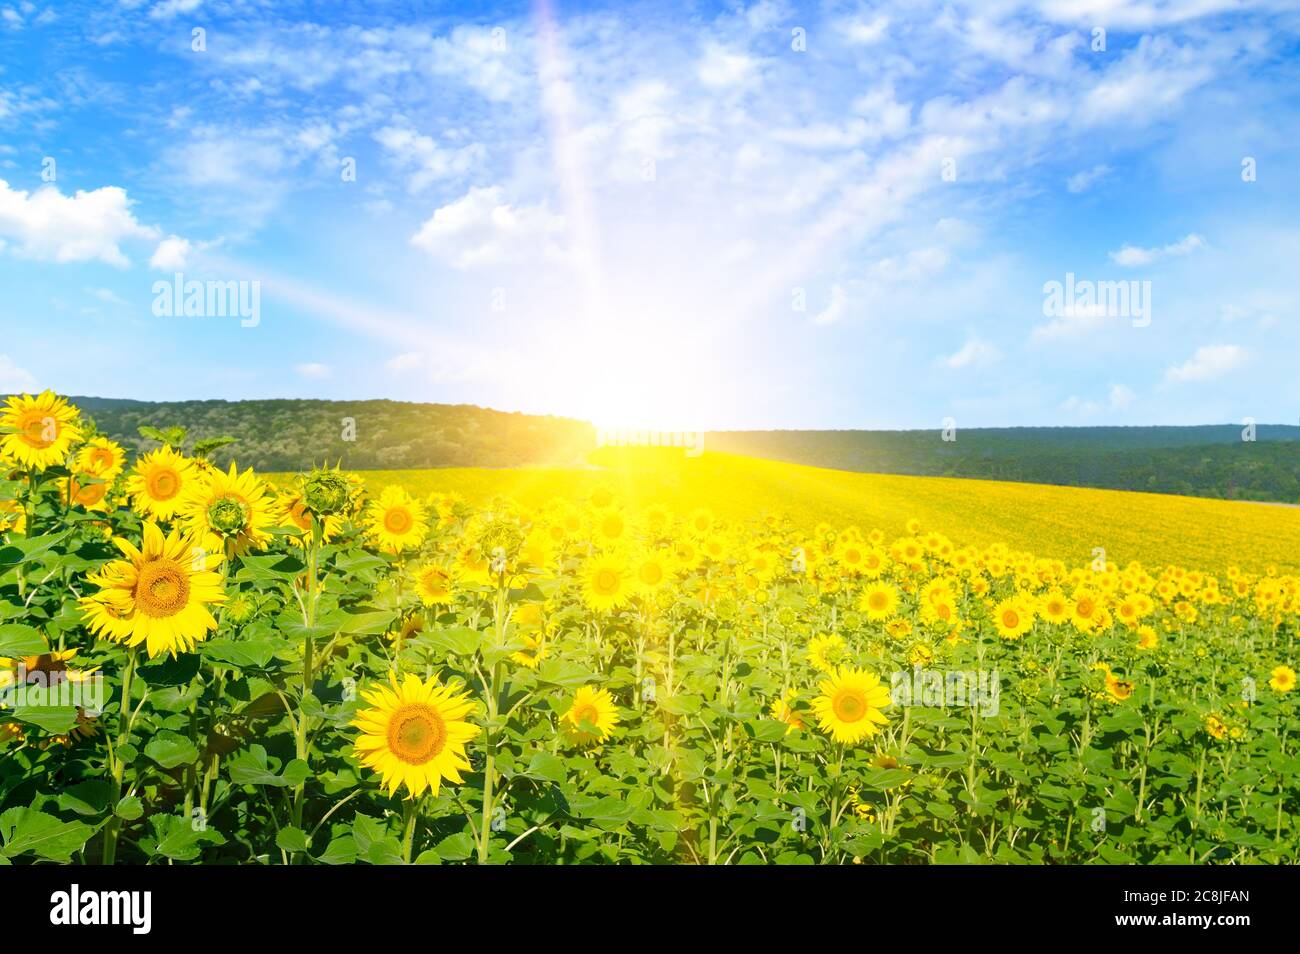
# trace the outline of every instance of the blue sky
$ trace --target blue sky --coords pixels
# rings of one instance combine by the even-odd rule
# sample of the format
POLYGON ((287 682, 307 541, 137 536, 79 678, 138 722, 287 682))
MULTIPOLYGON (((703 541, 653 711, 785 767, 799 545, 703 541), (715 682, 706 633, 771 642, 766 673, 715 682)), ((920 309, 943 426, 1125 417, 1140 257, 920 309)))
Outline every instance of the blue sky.
POLYGON ((1232 0, 987 0, 975 2, 676 4, 319 4, 161 0, 91 4, 0 1, 0 388, 150 399, 309 397, 461 402, 646 427, 936 427, 949 416, 960 426, 1297 421, 1300 416, 1300 155, 1300 15, 1288 3, 1232 0), (229 317, 155 315, 155 282, 185 280, 260 283, 257 326, 229 317), (1045 286, 1070 274, 1085 282, 1133 282, 1150 289, 1150 322, 1082 304, 1064 316, 1044 314, 1045 286))

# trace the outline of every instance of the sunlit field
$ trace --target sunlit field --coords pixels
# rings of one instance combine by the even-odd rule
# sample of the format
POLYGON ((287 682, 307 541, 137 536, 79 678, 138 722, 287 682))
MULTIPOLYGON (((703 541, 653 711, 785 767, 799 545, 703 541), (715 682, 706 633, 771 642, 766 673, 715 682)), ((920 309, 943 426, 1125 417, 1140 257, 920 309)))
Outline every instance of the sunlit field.
POLYGON ((689 458, 681 450, 603 448, 590 455, 592 468, 509 470, 447 468, 431 471, 369 471, 359 474, 370 488, 396 484, 419 496, 434 491, 456 492, 481 503, 500 493, 537 507, 558 496, 579 500, 602 486, 637 504, 662 503, 684 513, 702 505, 727 518, 742 520, 765 514, 781 514, 807 530, 820 522, 878 528, 892 536, 902 535, 911 518, 971 545, 984 546, 997 542, 1071 563, 1091 562, 1094 548, 1103 547, 1109 560, 1157 565, 1175 563, 1223 572, 1231 565, 1263 573, 1270 565, 1290 573, 1300 568, 1300 508, 1255 503, 1018 483, 851 473, 708 452, 689 458))
POLYGON ((250 470, 218 469, 174 433, 135 460, 51 393, 11 398, 2 417, 4 541, 0 555, 0 858, 7 862, 369 864, 734 864, 1300 862, 1295 648, 1300 582, 1281 562, 1297 515, 1283 508, 1038 487, 841 474, 730 457, 624 453, 581 471, 457 471, 353 475, 326 468, 269 482, 250 470))

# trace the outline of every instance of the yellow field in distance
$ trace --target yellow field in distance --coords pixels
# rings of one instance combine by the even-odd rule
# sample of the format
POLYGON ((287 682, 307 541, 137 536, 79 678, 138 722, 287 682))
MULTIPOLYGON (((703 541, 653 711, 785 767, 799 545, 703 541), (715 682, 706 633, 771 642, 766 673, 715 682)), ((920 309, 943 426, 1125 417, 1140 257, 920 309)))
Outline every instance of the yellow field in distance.
POLYGON ((740 519, 775 511, 810 527, 819 522, 881 529, 891 537, 904 535, 906 521, 915 517, 925 529, 941 531, 958 544, 986 545, 995 542, 1080 566, 1092 561, 1094 547, 1105 547, 1107 561, 1123 564, 1135 559, 1150 567, 1171 563, 1220 573, 1231 564, 1256 573, 1274 563, 1282 573, 1300 571, 1300 507, 1118 491, 979 480, 854 473, 710 452, 691 458, 680 449, 602 449, 591 454, 592 467, 499 469, 469 468, 360 472, 371 492, 395 483, 420 496, 436 491, 456 492, 476 504, 501 494, 533 507, 556 497, 582 500, 597 487, 609 487, 632 507, 658 502, 683 515, 704 506, 723 518, 740 519))

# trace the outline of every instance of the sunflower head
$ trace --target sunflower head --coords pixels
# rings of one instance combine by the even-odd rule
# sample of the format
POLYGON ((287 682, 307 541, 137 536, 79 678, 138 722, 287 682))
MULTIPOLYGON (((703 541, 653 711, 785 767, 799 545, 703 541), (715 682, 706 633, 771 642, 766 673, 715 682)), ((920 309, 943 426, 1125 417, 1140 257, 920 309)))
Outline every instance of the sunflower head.
POLYGON ((380 685, 361 694, 372 707, 360 711, 353 724, 362 731, 355 743, 355 754, 363 764, 381 775, 381 784, 392 794, 405 785, 410 798, 418 797, 427 790, 436 796, 443 780, 457 784, 462 782, 461 772, 470 767, 465 747, 481 730, 466 719, 476 704, 458 685, 442 686, 436 677, 424 680, 410 673, 401 680, 393 673, 389 685, 380 685))
POLYGON ((109 562, 88 580, 99 588, 97 592, 81 598, 90 631, 131 646, 145 644, 150 656, 191 650, 218 625, 209 607, 226 600, 220 575, 207 569, 210 556, 189 536, 174 530, 166 537, 154 522, 144 523, 142 545, 138 548, 123 538, 114 539, 125 558, 109 562))
POLYGON ((845 744, 852 744, 879 733, 881 725, 887 724, 888 718, 882 711, 891 704, 890 693, 875 674, 856 668, 844 667, 835 671, 820 684, 821 694, 813 701, 813 710, 818 719, 820 727, 836 741, 845 744))
POLYGON ((64 462, 73 444, 81 439, 83 433, 78 425, 79 411, 64 399, 47 390, 36 396, 27 394, 10 396, 0 411, 0 449, 21 466, 39 471, 64 462))
POLYGON ((616 703, 607 689, 584 685, 578 690, 570 707, 562 717, 565 734, 571 742, 580 745, 602 743, 607 740, 620 720, 616 703))
POLYGON ((632 593, 634 585, 631 575, 621 560, 613 557, 599 557, 588 561, 582 572, 582 593, 584 601, 591 609, 601 612, 616 610, 626 604, 632 593))

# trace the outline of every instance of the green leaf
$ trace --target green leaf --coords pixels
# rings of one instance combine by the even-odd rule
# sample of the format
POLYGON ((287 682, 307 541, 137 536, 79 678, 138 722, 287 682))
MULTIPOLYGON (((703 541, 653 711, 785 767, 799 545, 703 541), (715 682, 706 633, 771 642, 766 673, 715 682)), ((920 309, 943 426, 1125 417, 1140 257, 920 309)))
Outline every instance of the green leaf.
POLYGON ((82 847, 94 831, 92 827, 80 821, 64 822, 53 816, 28 808, 12 808, 0 815, 0 838, 4 846, 0 853, 10 859, 29 852, 46 859, 66 862, 71 860, 71 855, 82 847))
POLYGON ((288 853, 309 851, 309 842, 306 834, 302 829, 290 826, 282 828, 277 834, 275 841, 277 846, 288 853))
MULTIPOLYGON (((231 782, 237 785, 257 785, 279 787, 290 787, 298 783, 286 773, 282 775, 277 773, 263 746, 254 744, 230 762, 228 766, 228 771, 231 782)), ((297 759, 290 765, 301 764, 297 759)))
POLYGON ((237 442, 237 438, 229 436, 219 436, 195 441, 192 448, 192 456, 205 459, 209 458, 213 451, 237 442))
POLYGON ((529 763, 526 775, 537 778, 563 785, 567 777, 564 760, 548 752, 537 752, 529 763))
POLYGON ((208 641, 200 645, 200 652, 204 658, 238 669, 248 668, 265 669, 278 651, 288 647, 282 641, 267 639, 237 640, 225 638, 208 641))
POLYGON ((758 720, 751 720, 745 723, 745 730, 755 741, 771 743, 779 741, 784 738, 790 728, 788 724, 778 720, 760 719, 758 720))
POLYGON ((45 638, 34 627, 21 624, 0 624, 0 657, 13 657, 29 655, 39 655, 49 651, 49 646, 45 638))
POLYGON ((428 633, 428 641, 432 644, 442 648, 453 655, 470 656, 480 647, 484 633, 465 627, 451 627, 432 631, 428 633))
POLYGON ((325 851, 316 859, 324 864, 335 865, 354 864, 357 857, 357 845, 352 835, 342 835, 331 840, 325 851))
POLYGON ((110 795, 110 785, 107 779, 91 779, 67 787, 57 796, 57 803, 60 809, 71 811, 83 816, 96 816, 102 814, 106 809, 110 795))
POLYGON ((445 861, 457 861, 469 859, 476 849, 475 841, 467 831, 462 830, 443 839, 436 847, 437 856, 445 861))
POLYGON ((19 706, 11 710, 13 717, 21 721, 37 726, 49 734, 58 735, 67 733, 77 722, 77 708, 72 706, 19 706))
POLYGON ((139 797, 133 795, 129 795, 122 798, 115 807, 115 814, 127 821, 133 821, 139 819, 143 814, 143 806, 139 797))
POLYGON ((144 751, 146 755, 164 769, 171 769, 196 762, 199 755, 198 749, 189 739, 171 731, 160 731, 145 746, 144 751))

